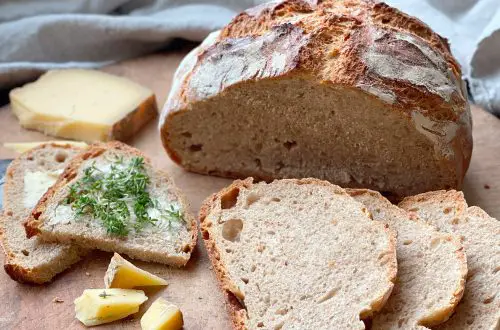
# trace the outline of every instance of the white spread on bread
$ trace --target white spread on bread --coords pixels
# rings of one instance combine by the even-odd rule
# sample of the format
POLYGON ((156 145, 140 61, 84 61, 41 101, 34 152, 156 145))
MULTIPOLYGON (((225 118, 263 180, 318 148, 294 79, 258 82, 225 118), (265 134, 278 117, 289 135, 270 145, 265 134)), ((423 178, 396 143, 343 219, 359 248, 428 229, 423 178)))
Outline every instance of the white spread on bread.
POLYGON ((49 171, 26 171, 24 178, 24 189, 23 206, 29 209, 33 208, 38 202, 39 200, 47 190, 51 186, 55 183, 58 177, 62 172, 62 168, 61 170, 49 171))
MULTIPOLYGON (((149 216, 157 220, 154 225, 147 225, 142 231, 149 232, 159 230, 165 231, 167 234, 171 231, 177 232, 183 228, 185 228, 185 222, 168 221, 165 217, 165 210, 170 210, 176 212, 180 210, 180 207, 178 203, 173 201, 165 201, 162 199, 158 198, 158 203, 153 207, 148 208, 146 212, 147 212, 149 216)), ((50 219, 48 225, 67 224, 73 221, 79 221, 75 211, 73 210, 71 205, 59 204, 55 211, 55 216, 50 219)), ((103 173, 111 173, 111 165, 119 169, 124 169, 126 165, 114 162, 113 159, 105 155, 103 158, 107 160, 93 163, 93 164, 97 170, 103 173)), ((137 220, 134 210, 133 200, 127 200, 126 202, 130 215, 129 221, 132 223, 136 222, 137 220)), ((91 224, 101 227, 99 219, 92 219, 91 224)), ((152 198, 160 196, 154 196, 154 191, 151 194, 152 198)))
POLYGON ((65 224, 69 224, 71 221, 75 216, 75 214, 70 205, 62 205, 62 204, 57 206, 54 217, 52 217, 48 223, 50 225, 65 224))

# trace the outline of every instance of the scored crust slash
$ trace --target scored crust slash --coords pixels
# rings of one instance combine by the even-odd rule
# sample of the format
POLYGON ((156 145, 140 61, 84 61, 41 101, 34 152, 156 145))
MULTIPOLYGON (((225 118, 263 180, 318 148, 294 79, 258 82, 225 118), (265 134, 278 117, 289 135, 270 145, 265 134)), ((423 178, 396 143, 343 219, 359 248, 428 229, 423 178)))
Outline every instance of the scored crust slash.
POLYGON ((470 110, 459 66, 451 54, 447 42, 420 21, 378 1, 277 1, 241 13, 219 32, 211 35, 184 59, 175 75, 173 86, 161 115, 160 128, 163 145, 171 158, 187 170, 199 173, 241 179, 248 177, 269 181, 282 178, 313 177, 326 180, 345 187, 366 188, 383 192, 394 199, 431 190, 460 188, 471 158, 472 142, 470 110))

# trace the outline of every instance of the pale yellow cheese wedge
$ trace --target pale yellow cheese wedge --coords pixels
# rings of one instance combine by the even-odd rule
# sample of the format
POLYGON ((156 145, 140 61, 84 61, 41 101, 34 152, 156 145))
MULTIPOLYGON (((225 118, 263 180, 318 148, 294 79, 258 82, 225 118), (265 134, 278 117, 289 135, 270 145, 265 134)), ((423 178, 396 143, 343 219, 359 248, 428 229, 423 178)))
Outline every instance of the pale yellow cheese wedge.
POLYGON ((169 284, 163 279, 139 268, 123 258, 118 253, 114 253, 107 270, 104 278, 105 286, 108 288, 121 288, 125 289, 143 286, 165 286, 169 284))
POLYGON ((23 127, 40 131, 45 134, 65 138, 90 142, 95 141, 124 140, 129 138, 149 121, 157 115, 156 99, 152 91, 130 80, 95 70, 70 69, 62 70, 48 71, 36 81, 12 90, 9 95, 12 109, 23 127))
POLYGON ((70 145, 76 147, 83 148, 88 146, 88 144, 84 142, 73 141, 63 140, 58 141, 54 140, 49 141, 30 142, 10 143, 4 143, 3 146, 8 149, 9 149, 18 153, 23 153, 34 148, 46 143, 61 145, 70 145))
POLYGON ((83 294, 74 301, 75 307, 76 318, 82 322, 85 326, 93 326, 121 319, 138 312, 140 305, 148 299, 142 290, 119 289, 86 289, 83 294))
POLYGON ((183 326, 183 317, 182 313, 178 307, 164 299, 160 297, 153 303, 143 316, 140 321, 142 330, 180 330, 183 326))

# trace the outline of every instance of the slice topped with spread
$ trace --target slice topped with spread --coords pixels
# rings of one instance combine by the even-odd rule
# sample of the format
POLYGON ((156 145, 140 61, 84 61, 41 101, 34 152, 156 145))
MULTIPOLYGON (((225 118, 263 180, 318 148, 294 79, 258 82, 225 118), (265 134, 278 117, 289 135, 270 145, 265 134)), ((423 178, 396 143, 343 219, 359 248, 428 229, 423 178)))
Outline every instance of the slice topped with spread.
POLYGON ((185 200, 166 173, 153 168, 150 161, 138 150, 118 142, 112 142, 105 144, 97 144, 74 158, 58 181, 40 201, 25 225, 28 236, 39 235, 44 241, 71 242, 84 246, 127 254, 133 258, 179 266, 186 265, 196 241, 196 223, 194 217, 187 212, 188 208, 185 200))
POLYGON ((17 281, 22 282, 41 284, 51 281, 56 275, 78 261, 88 250, 67 244, 46 244, 35 237, 27 239, 22 223, 30 214, 33 208, 51 185, 55 183, 58 177, 73 157, 83 150, 63 142, 42 144, 18 156, 9 166, 6 173, 3 195, 3 211, 0 215, 0 241, 5 252, 4 269, 11 278, 17 281))

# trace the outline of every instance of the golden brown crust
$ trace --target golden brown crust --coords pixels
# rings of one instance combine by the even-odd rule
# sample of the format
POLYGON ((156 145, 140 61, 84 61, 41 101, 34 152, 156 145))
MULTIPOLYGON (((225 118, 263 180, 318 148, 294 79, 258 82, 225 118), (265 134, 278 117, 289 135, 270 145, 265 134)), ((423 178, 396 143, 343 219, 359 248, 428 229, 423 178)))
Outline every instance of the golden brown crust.
POLYGON ((40 280, 39 278, 31 276, 31 271, 16 264, 11 264, 6 262, 4 265, 4 269, 11 279, 21 283, 43 284, 48 282, 44 280, 40 280))
MULTIPOLYGON (((460 68, 450 52, 446 41, 418 19, 405 15, 398 10, 380 2, 357 0, 341 0, 319 1, 318 5, 314 1, 286 0, 263 5, 259 10, 251 9, 240 14, 220 32, 217 43, 202 52, 194 69, 184 82, 181 104, 187 104, 206 97, 196 94, 200 72, 212 61, 219 61, 222 54, 227 57, 231 47, 242 47, 246 42, 256 41, 261 37, 270 33, 271 45, 265 43, 260 49, 261 55, 270 61, 272 53, 266 46, 275 46, 284 36, 291 37, 295 34, 300 33, 290 45, 300 47, 299 56, 287 58, 284 65, 290 69, 280 71, 282 76, 292 70, 315 74, 320 81, 356 86, 362 83, 396 93, 398 102, 394 105, 401 111, 418 108, 424 108, 429 116, 457 119, 466 104, 466 96, 459 85, 453 92, 453 100, 444 103, 439 92, 428 87, 417 85, 411 81, 376 74, 363 56, 373 47, 378 48, 379 52, 421 67, 442 66, 439 70, 446 71, 450 68, 453 72, 452 80, 461 81, 460 68), (280 29, 281 33, 272 35, 275 29, 280 29), (423 54, 428 50, 435 54, 423 54), (429 60, 436 60, 432 65, 429 60)), ((268 63, 254 79, 267 79, 276 76, 276 68, 268 63)), ((242 82, 248 79, 243 75, 229 84, 225 83, 215 86, 214 94, 235 83, 242 82)), ((289 49, 285 55, 293 55, 289 49)))
MULTIPOLYGON (((18 264, 13 260, 13 263, 7 262, 7 259, 4 265, 4 269, 11 279, 16 281, 20 283, 27 283, 40 285, 45 284, 52 281, 56 275, 65 270, 59 263, 56 267, 53 267, 57 270, 41 269, 31 269, 23 267, 18 264)), ((71 258, 63 260, 65 267, 69 267, 70 265, 75 263, 81 259, 88 251, 83 248, 79 248, 76 253, 71 255, 71 258)))
POLYGON ((208 227, 211 225, 204 221, 210 213, 216 201, 220 199, 224 194, 236 188, 243 188, 250 187, 253 183, 252 177, 245 180, 236 180, 229 186, 207 198, 202 204, 199 212, 200 228, 203 240, 210 260, 217 278, 219 286, 223 292, 226 300, 226 304, 235 330, 242 330, 246 329, 246 320, 247 316, 245 308, 238 300, 228 289, 232 286, 225 266, 220 260, 220 253, 215 242, 210 237, 208 227))
POLYGON ((170 136, 169 125, 176 114, 197 109, 196 105, 229 89, 260 80, 298 78, 315 81, 319 84, 352 88, 385 102, 387 106, 400 114, 402 120, 409 122, 435 146, 436 157, 451 174, 450 187, 460 189, 471 158, 472 150, 471 117, 465 87, 462 81, 460 68, 450 51, 447 41, 418 19, 404 14, 380 1, 362 0, 332 0, 316 1, 294 0, 279 0, 255 7, 239 14, 220 33, 214 43, 202 46, 196 53, 196 59, 180 70, 184 73, 176 77, 177 81, 163 111, 160 127, 163 144, 168 154, 174 161, 182 166, 186 165, 172 146, 175 136, 170 136))
MULTIPOLYGON (((85 151, 75 156, 67 166, 56 182, 43 196, 33 210, 29 218, 24 223, 25 230, 28 238, 41 234, 40 227, 44 224, 39 218, 46 208, 48 202, 54 194, 69 183, 77 174, 79 169, 84 161, 88 159, 97 157, 106 151, 111 149, 123 151, 127 153, 144 159, 146 165, 153 166, 151 161, 148 157, 138 150, 123 143, 118 141, 103 143, 96 143, 92 145, 85 151)), ((198 226, 196 221, 192 215, 186 213, 191 224, 191 240, 189 246, 189 251, 184 252, 192 252, 196 246, 198 226)), ((181 194, 179 189, 175 187, 175 192, 183 209, 188 209, 185 197, 181 194)), ((56 241, 59 239, 49 233, 45 233, 44 238, 50 241, 56 241)), ((85 243, 91 243, 99 242, 99 239, 84 239, 85 243)), ((177 266, 183 266, 187 261, 177 264, 177 266)), ((161 173, 167 174, 161 171, 161 173)))
MULTIPOLYGON (((234 286, 231 281, 227 270, 220 258, 220 252, 215 241, 210 236, 209 230, 211 223, 207 222, 206 218, 211 212, 216 202, 221 200, 222 196, 236 189, 249 188, 253 185, 253 178, 248 178, 244 180, 235 180, 232 184, 207 198, 202 204, 199 212, 200 228, 205 246, 214 271, 218 280, 219 286, 222 290, 226 299, 226 305, 232 320, 234 329, 239 330, 247 329, 246 324, 247 314, 244 306, 231 291, 234 286)), ((388 263, 390 266, 387 273, 387 278, 392 284, 388 291, 371 304, 371 311, 367 311, 365 315, 361 315, 362 318, 370 317, 372 313, 381 310, 392 292, 396 279, 397 271, 396 248, 396 233, 386 226, 383 227, 389 236, 389 253, 394 257, 388 263)), ((346 191, 326 181, 310 178, 304 178, 302 179, 284 179, 279 181, 292 182, 296 184, 312 184, 319 185, 331 188, 336 194, 348 195, 346 191)), ((364 207, 364 212, 369 215, 368 211, 364 207)))

